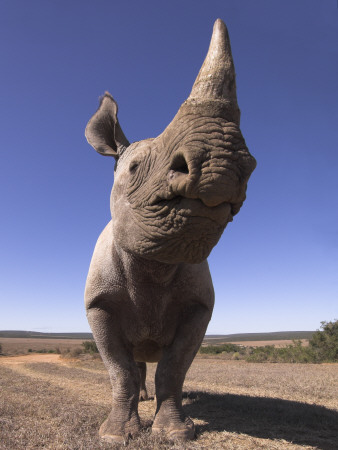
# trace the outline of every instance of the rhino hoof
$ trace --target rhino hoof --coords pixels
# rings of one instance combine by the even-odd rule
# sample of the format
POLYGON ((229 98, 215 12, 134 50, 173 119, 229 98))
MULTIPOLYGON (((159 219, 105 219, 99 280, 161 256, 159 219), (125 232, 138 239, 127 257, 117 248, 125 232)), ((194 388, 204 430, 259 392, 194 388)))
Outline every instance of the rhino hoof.
POLYGON ((152 432, 157 434, 158 433, 165 433, 169 439, 175 440, 177 439, 182 441, 193 440, 195 437, 195 427, 193 421, 188 417, 186 417, 185 421, 176 428, 172 427, 168 429, 160 427, 154 426, 152 428, 152 432))
POLYGON ((136 437, 140 432, 140 425, 137 420, 132 422, 134 423, 127 422, 123 424, 114 422, 112 418, 112 414, 111 412, 107 419, 104 421, 99 430, 99 435, 101 440, 106 442, 111 443, 127 444, 130 438, 136 437))
POLYGON ((119 444, 126 445, 129 439, 121 435, 111 435, 105 434, 107 435, 101 435, 100 433, 100 439, 105 442, 108 443, 114 444, 118 443, 119 444))

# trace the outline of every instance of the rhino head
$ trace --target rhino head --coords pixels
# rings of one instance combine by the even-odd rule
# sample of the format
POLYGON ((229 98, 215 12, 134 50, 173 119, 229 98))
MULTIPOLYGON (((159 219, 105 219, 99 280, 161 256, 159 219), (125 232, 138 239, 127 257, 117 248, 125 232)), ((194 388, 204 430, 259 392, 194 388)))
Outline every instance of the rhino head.
POLYGON ((117 117, 118 107, 112 96, 106 92, 101 100, 99 108, 87 125, 86 138, 99 154, 116 157, 114 184, 111 195, 111 208, 114 243, 127 252, 164 263, 199 263, 206 259, 227 225, 239 211, 245 199, 247 182, 256 164, 255 159, 250 155, 239 127, 240 115, 236 95, 235 74, 228 33, 225 25, 219 18, 215 23, 208 53, 187 100, 183 103, 173 120, 159 136, 130 144, 122 131, 117 117))

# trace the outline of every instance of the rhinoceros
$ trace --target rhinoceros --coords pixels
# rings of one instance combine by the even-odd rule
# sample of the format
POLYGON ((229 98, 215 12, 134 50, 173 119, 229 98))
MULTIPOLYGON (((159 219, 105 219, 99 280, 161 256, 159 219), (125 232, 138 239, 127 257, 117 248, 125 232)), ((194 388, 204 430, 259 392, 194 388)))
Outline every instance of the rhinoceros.
POLYGON ((98 110, 89 121, 86 130, 86 138, 99 154, 115 157, 114 183, 110 203, 112 218, 98 239, 91 262, 85 290, 85 301, 88 320, 112 384, 112 410, 100 429, 99 434, 105 441, 120 442, 139 433, 141 428, 138 410, 139 397, 147 398, 144 382, 146 362, 158 362, 155 378, 156 410, 151 432, 164 432, 169 438, 192 439, 195 434, 193 421, 185 415, 182 405, 182 389, 185 376, 201 344, 211 317, 214 303, 214 290, 206 258, 220 238, 226 226, 239 211, 245 199, 248 179, 256 164, 247 147, 239 127, 240 115, 236 95, 235 74, 228 34, 225 24, 219 18, 215 23, 208 53, 187 100, 183 103, 173 120, 159 136, 130 144, 122 131, 117 117, 118 107, 112 96, 107 91, 102 98, 98 110))

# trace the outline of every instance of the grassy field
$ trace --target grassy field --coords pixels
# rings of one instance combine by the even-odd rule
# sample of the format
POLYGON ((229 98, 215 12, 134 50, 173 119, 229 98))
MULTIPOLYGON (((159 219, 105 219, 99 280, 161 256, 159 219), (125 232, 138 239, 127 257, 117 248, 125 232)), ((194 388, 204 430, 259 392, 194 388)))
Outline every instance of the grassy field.
MULTIPOLYGON (((177 442, 169 442, 162 436, 153 437, 149 432, 155 408, 155 400, 140 403, 140 414, 144 429, 140 437, 128 443, 127 448, 134 449, 258 449, 298 449, 302 448, 337 449, 338 423, 338 364, 249 364, 242 361, 228 361, 217 358, 207 358, 197 357, 188 373, 184 387, 184 408, 197 424, 197 440, 183 445, 177 442)), ((53 354, 31 355, 19 357, 0 357, 0 381, 1 385, 0 408, 0 449, 99 449, 118 448, 98 441, 98 428, 110 410, 110 385, 107 373, 101 361, 88 356, 79 360, 67 360, 53 354)), ((148 383, 149 395, 154 396, 154 379, 155 364, 148 364, 148 383)))

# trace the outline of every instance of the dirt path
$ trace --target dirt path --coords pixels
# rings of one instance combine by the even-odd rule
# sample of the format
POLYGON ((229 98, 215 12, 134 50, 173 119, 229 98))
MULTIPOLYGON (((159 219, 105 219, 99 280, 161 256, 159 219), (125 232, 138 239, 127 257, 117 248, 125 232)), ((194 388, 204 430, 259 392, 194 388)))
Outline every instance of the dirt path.
POLYGON ((56 354, 32 354, 28 355, 12 356, 4 357, 0 357, 0 364, 7 364, 7 365, 31 363, 62 363, 61 360, 60 355, 56 354))

